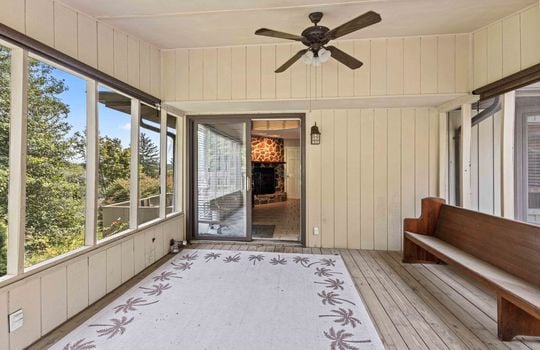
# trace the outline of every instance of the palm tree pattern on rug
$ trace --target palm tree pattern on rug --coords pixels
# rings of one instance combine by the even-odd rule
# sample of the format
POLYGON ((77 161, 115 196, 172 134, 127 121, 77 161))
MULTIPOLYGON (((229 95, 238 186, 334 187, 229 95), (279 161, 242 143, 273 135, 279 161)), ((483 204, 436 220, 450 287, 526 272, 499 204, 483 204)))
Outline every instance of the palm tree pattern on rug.
MULTIPOLYGON (((129 325, 135 321, 135 317, 141 315, 145 307, 160 302, 160 297, 174 286, 169 283, 161 283, 183 278, 177 273, 189 273, 194 265, 199 259, 199 253, 196 249, 170 261, 169 266, 172 270, 165 270, 151 277, 154 284, 137 287, 145 296, 158 298, 153 301, 143 297, 129 297, 124 303, 111 307, 115 314, 125 314, 120 318, 110 318, 108 323, 90 324, 87 326, 96 328, 96 337, 110 339, 124 335, 127 331, 129 325)), ((330 278, 343 273, 333 270, 336 265, 336 259, 328 258, 313 259, 304 255, 297 255, 292 258, 293 263, 307 269, 317 265, 312 274, 321 280, 313 280, 314 284, 321 285, 322 290, 317 294, 323 306, 333 306, 345 304, 357 305, 353 302, 342 297, 334 291, 344 291, 346 287, 345 281, 338 278, 330 278), (331 289, 327 293, 326 289, 331 289)), ((351 308, 330 309, 326 314, 317 315, 320 318, 328 319, 334 324, 322 331, 322 335, 329 341, 328 350, 360 350, 359 345, 372 343, 370 339, 356 339, 353 330, 362 323, 351 308)), ((266 254, 249 254, 245 258, 249 265, 254 266, 266 263, 277 267, 287 265, 287 259, 280 254, 264 253, 266 254)), ((236 252, 220 259, 223 254, 211 250, 202 257, 205 263, 216 262, 221 262, 225 264, 240 263, 244 258, 244 252, 236 252)), ((86 350, 97 349, 95 340, 82 338, 72 342, 66 343, 62 350, 86 350)))

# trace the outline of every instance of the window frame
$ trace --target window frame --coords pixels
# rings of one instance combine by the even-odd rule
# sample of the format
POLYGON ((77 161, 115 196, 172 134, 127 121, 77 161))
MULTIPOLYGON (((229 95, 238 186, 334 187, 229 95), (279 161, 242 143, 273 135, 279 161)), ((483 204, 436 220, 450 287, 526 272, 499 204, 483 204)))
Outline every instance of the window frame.
MULTIPOLYGON (((114 242, 125 240, 138 232, 183 214, 183 178, 184 160, 183 133, 184 113, 172 107, 162 106, 160 100, 78 61, 38 42, 39 50, 25 44, 25 37, 32 44, 33 40, 15 31, 15 38, 7 37, 4 26, 0 25, 0 44, 11 50, 11 93, 9 157, 8 229, 7 260, 7 274, 0 277, 0 288, 93 251, 98 250, 114 242), (86 114, 87 142, 86 167, 85 238, 85 245, 58 256, 43 261, 26 268, 24 266, 25 248, 26 171, 28 76, 29 58, 34 58, 86 81, 86 114), (131 125, 130 202, 130 228, 97 242, 97 187, 99 156, 98 84, 130 98, 132 106, 131 115, 131 125), (177 143, 174 164, 176 177, 175 178, 176 206, 171 214, 166 215, 164 205, 160 211, 159 218, 141 225, 137 225, 138 187, 138 161, 139 115, 141 100, 132 96, 139 96, 156 103, 154 107, 161 111, 161 120, 169 115, 176 118, 177 143), (112 88, 108 81, 113 82, 112 88)), ((160 147, 160 159, 165 159, 159 166, 166 167, 166 147, 160 147)), ((161 129, 160 144, 166 143, 166 127, 161 129)), ((160 177, 160 195, 164 198, 166 192, 162 187, 163 177, 160 177)))

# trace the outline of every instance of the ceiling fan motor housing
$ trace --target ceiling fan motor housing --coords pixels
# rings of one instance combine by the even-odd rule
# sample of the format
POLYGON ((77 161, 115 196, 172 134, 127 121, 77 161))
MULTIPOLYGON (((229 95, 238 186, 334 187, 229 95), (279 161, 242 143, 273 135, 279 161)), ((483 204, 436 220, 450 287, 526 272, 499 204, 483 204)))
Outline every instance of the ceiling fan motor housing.
POLYGON ((315 25, 311 27, 306 28, 301 34, 303 38, 302 43, 307 46, 311 48, 315 52, 319 50, 323 46, 327 44, 330 40, 326 37, 326 33, 330 30, 328 27, 315 25))

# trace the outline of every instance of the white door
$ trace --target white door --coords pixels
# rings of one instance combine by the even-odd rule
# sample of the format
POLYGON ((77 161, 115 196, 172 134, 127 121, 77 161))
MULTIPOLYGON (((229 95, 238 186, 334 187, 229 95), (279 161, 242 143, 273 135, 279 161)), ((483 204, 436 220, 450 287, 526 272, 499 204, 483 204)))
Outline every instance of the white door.
POLYGON ((300 199, 300 195, 301 167, 301 154, 300 149, 299 140, 286 140, 285 145, 285 185, 285 189, 287 194, 287 198, 296 199, 300 199))

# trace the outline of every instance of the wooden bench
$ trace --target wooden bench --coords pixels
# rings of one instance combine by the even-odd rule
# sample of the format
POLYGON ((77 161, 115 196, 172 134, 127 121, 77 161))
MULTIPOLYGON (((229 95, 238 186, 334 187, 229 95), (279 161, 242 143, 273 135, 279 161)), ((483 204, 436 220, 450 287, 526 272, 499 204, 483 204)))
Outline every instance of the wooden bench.
POLYGON ((440 198, 424 198, 422 202, 422 211, 420 219, 404 219, 403 263, 445 263, 453 266, 482 283, 497 294, 498 320, 498 338, 504 341, 512 340, 516 335, 540 336, 540 227, 448 205, 440 198))

